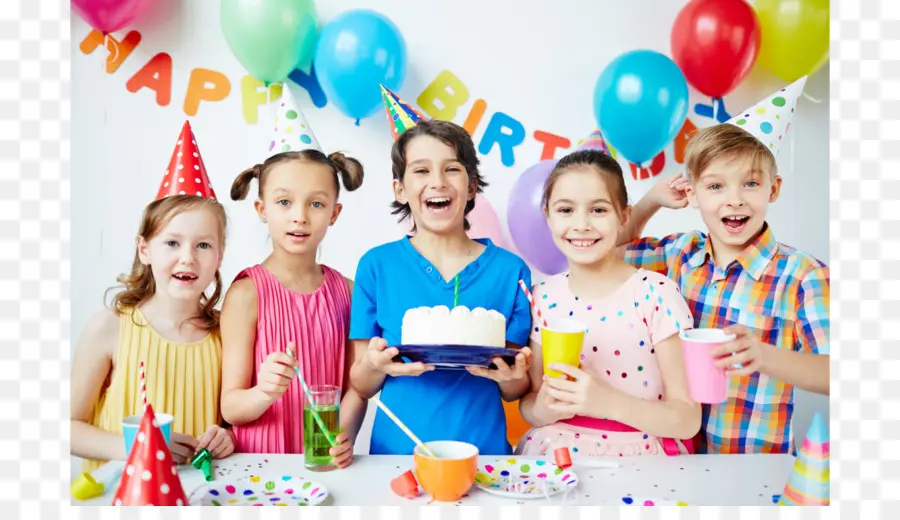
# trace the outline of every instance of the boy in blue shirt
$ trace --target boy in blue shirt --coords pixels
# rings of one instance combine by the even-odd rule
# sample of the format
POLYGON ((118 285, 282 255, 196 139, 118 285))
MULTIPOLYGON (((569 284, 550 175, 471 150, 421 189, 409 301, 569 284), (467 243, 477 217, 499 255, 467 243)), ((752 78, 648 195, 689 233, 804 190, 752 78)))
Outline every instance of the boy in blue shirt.
MULTIPOLYGON (((512 453, 507 438, 505 415, 501 399, 514 402, 529 389, 528 370, 532 355, 527 346, 521 349, 512 368, 496 357, 497 370, 469 366, 466 370, 440 370, 418 363, 392 362, 398 350, 387 345, 400 345, 402 318, 409 308, 440 305, 452 307, 457 276, 459 305, 497 310, 507 318, 507 347, 519 348, 527 343, 531 322, 530 306, 517 281, 522 280, 530 287, 530 270, 522 259, 484 239, 472 240, 465 234, 469 224, 464 218, 474 207, 474 197, 486 185, 478 171, 478 159, 470 135, 458 125, 442 121, 428 121, 396 97, 385 97, 395 112, 401 111, 403 117, 392 121, 409 123, 397 139, 392 151, 395 199, 394 214, 414 218, 416 235, 373 248, 361 258, 355 279, 351 312, 350 339, 354 341, 355 357, 351 371, 351 385, 365 399, 381 391, 381 399, 422 441, 455 440, 475 444, 481 453, 502 455, 512 453)), ((372 454, 411 454, 415 445, 380 409, 376 413, 370 448, 372 454)))

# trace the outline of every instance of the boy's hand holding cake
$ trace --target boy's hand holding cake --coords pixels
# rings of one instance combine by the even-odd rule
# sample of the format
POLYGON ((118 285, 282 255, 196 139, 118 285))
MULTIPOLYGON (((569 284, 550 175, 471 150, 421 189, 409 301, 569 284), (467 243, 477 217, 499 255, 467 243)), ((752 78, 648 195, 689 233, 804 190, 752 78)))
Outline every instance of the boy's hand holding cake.
POLYGON ((388 348, 385 339, 378 337, 374 337, 369 341, 369 345, 365 355, 365 360, 373 369, 386 375, 395 376, 416 376, 436 368, 432 365, 426 365, 420 362, 410 363, 394 362, 393 358, 399 354, 398 348, 394 347, 388 348))
POLYGON ((502 358, 498 357, 493 358, 493 363, 497 366, 497 370, 476 366, 467 366, 466 368, 471 374, 493 380, 499 383, 518 380, 522 380, 528 377, 528 371, 530 367, 533 356, 531 349, 524 346, 516 356, 514 366, 510 367, 502 358))

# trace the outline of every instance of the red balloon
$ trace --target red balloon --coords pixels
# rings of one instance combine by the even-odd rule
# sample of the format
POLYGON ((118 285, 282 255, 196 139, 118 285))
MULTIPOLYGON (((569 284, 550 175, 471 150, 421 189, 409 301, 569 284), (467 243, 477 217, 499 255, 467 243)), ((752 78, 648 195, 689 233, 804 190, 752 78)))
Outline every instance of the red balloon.
POLYGON ((760 47, 761 33, 757 17, 751 5, 744 0, 692 0, 681 10, 674 23, 671 36, 671 47, 673 59, 683 72, 688 82, 699 91, 710 97, 721 97, 733 90, 747 76, 755 61, 760 47))

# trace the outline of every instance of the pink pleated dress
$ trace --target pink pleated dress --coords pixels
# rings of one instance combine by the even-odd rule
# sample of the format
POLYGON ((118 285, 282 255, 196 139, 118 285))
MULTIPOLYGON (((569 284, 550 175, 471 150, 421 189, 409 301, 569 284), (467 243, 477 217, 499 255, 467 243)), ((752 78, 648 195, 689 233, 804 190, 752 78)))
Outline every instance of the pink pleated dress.
MULTIPOLYGON (((257 385, 256 376, 261 365, 269 354, 276 351, 285 351, 289 341, 294 341, 298 351, 299 368, 308 385, 333 385, 343 388, 343 378, 350 313, 350 294, 345 278, 337 271, 322 264, 324 281, 313 293, 303 294, 290 290, 280 283, 274 275, 260 264, 241 271, 234 280, 249 277, 256 287, 258 306, 257 336, 253 356, 254 367, 251 385, 257 385)), ((302 415, 304 400, 302 387, 298 379, 294 379, 285 394, 254 422, 233 427, 236 440, 236 452, 251 453, 276 453, 299 454, 303 452, 303 432, 302 415)))

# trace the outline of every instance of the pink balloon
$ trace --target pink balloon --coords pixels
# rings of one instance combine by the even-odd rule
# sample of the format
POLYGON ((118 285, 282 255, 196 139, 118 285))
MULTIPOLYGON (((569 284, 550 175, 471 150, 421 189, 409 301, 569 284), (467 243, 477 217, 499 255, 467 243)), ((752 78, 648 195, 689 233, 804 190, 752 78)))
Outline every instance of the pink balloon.
MULTIPOLYGON (((467 216, 470 226, 470 228, 467 234, 470 238, 490 238, 494 245, 501 247, 505 247, 501 224, 499 219, 488 199, 481 194, 477 194, 475 208, 467 216)), ((402 235, 413 235, 411 219, 398 223, 397 228, 402 235)))
POLYGON ((474 209, 468 214, 467 218, 470 224, 470 228, 467 234, 471 238, 490 238, 493 243, 500 247, 504 247, 502 227, 499 219, 495 211, 487 198, 480 193, 476 197, 474 209))
POLYGON ((72 7, 74 11, 94 28, 106 34, 120 30, 129 25, 149 10, 157 0, 72 0, 72 7))

